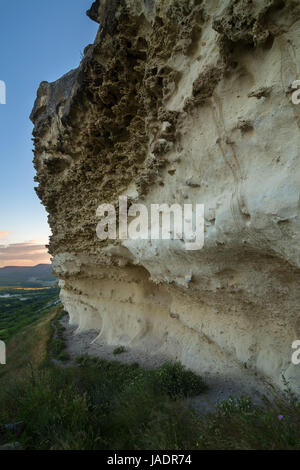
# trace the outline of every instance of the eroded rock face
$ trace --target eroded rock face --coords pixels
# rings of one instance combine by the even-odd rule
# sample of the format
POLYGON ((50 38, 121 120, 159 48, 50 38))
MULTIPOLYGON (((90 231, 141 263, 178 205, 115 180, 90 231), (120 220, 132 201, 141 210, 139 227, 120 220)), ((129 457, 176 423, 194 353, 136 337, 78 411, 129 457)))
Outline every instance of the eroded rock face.
POLYGON ((50 245, 54 268, 61 281, 61 298, 74 323, 81 329, 96 328, 100 330, 99 341, 141 348, 150 354, 161 352, 179 360, 196 371, 238 375, 246 368, 278 385, 283 374, 295 391, 300 391, 300 367, 291 363, 293 341, 300 338, 299 292, 300 268, 300 169, 299 148, 300 108, 291 102, 292 82, 300 78, 300 6, 298 1, 254 0, 126 0, 97 1, 87 13, 101 24, 94 44, 87 47, 80 67, 54 83, 42 82, 31 117, 34 123, 35 163, 38 185, 37 192, 48 212, 53 234, 50 245), (203 250, 188 252, 180 242, 146 241, 100 242, 96 234, 96 208, 105 201, 116 205, 120 194, 127 194, 130 201, 141 202, 149 207, 151 203, 205 204, 205 244, 203 250))

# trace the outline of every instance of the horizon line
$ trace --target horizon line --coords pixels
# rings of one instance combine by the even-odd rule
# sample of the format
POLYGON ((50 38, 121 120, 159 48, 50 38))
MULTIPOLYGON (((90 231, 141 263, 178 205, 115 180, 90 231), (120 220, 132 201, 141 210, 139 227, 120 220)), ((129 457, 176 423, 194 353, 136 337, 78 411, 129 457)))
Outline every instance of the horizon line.
POLYGON ((14 268, 31 268, 39 266, 50 266, 53 264, 51 263, 38 263, 38 264, 30 266, 11 265, 8 265, 0 267, 0 269, 9 268, 7 267, 14 268))

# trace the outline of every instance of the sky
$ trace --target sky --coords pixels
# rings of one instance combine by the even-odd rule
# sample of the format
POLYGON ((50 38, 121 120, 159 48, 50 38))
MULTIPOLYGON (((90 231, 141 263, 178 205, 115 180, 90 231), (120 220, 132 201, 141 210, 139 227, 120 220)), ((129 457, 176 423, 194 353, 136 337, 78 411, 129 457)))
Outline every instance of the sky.
POLYGON ((92 0, 0 0, 0 80, 6 83, 6 105, 0 104, 0 267, 11 265, 18 266, 31 266, 41 263, 50 263, 50 258, 44 246, 48 241, 50 231, 47 221, 47 215, 34 190, 34 173, 31 135, 33 127, 30 121, 29 116, 35 100, 36 92, 41 81, 53 82, 72 69, 78 67, 84 48, 95 40, 98 24, 90 20, 84 12, 92 5, 92 0))

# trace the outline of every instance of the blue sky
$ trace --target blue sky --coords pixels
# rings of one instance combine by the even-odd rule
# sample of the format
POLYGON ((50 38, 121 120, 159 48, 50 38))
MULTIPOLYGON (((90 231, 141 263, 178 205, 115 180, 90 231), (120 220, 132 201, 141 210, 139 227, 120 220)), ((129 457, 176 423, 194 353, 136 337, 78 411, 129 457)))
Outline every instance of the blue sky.
MULTIPOLYGON (((14 264, 23 264, 19 249, 22 244, 26 247, 28 243, 39 246, 47 241, 50 232, 47 222, 47 216, 34 191, 34 173, 31 135, 32 127, 29 117, 40 81, 54 81, 71 69, 79 65, 81 54, 86 46, 94 41, 98 25, 86 16, 85 11, 92 5, 92 0, 0 0, 0 80, 6 81, 7 93, 7 105, 0 105, 0 247, 3 251, 8 244, 11 255, 15 244, 18 255, 14 264)), ((15 259, 1 259, 1 249, 0 252, 0 267, 15 259)), ((31 260, 24 256, 24 264, 30 264, 31 260)))

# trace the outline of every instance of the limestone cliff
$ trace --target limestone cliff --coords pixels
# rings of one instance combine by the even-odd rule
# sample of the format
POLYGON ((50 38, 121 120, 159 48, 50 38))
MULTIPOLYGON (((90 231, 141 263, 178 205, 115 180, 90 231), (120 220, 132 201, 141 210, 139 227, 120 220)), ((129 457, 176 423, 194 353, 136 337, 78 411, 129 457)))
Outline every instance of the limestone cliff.
POLYGON ((300 338, 300 158, 300 107, 292 104, 292 82, 300 78, 300 3, 293 0, 96 0, 87 14, 101 25, 94 43, 86 47, 81 65, 54 83, 41 83, 31 118, 34 123, 35 164, 38 185, 37 192, 48 212, 52 235, 50 246, 55 272, 60 278, 62 302, 79 329, 98 328, 100 341, 139 348, 151 354, 160 352, 177 359, 197 371, 237 375, 245 368, 281 386, 281 374, 299 391, 300 367, 291 363, 293 341, 300 338), (205 245, 201 251, 186 251, 180 242, 146 241, 100 242, 96 234, 96 208, 104 202, 117 203, 120 194, 148 206, 152 203, 205 203, 205 245))

